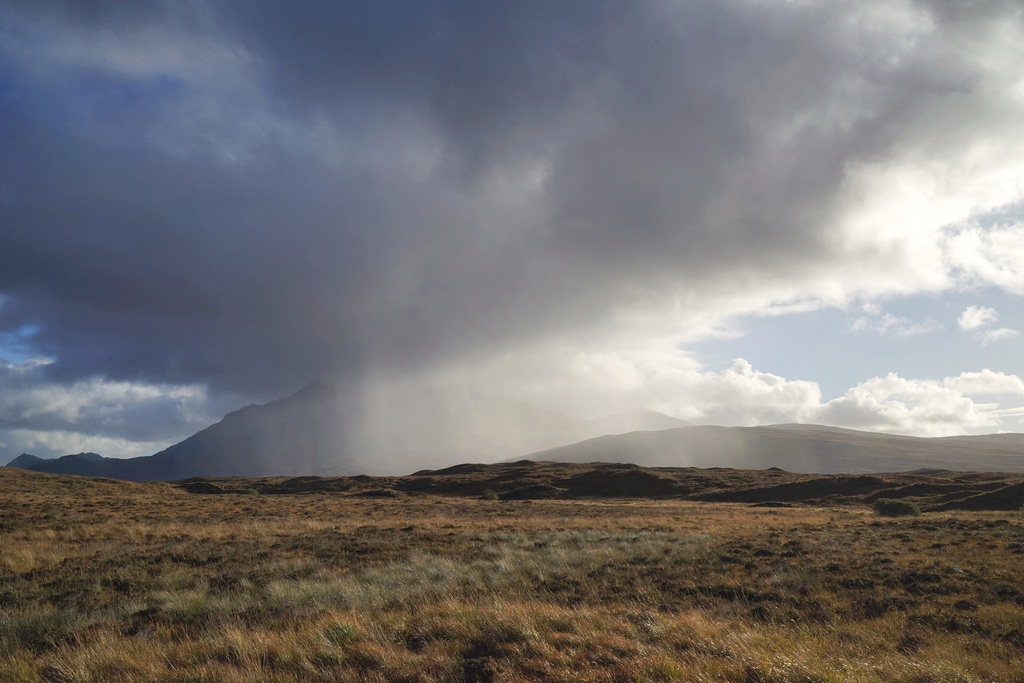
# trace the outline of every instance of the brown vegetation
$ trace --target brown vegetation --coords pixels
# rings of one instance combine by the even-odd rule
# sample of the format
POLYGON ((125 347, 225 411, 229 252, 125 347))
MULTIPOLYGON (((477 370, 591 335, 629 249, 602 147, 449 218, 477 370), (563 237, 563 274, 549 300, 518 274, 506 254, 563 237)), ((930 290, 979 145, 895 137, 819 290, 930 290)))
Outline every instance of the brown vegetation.
MULTIPOLYGON (((913 498, 915 483, 888 481, 845 498, 829 488, 832 503, 797 504, 781 495, 738 503, 685 501, 676 475, 620 467, 635 486, 672 484, 663 499, 567 497, 574 480, 605 487, 599 468, 564 470, 558 477, 515 479, 510 466, 451 474, 475 481, 479 492, 423 493, 447 475, 433 473, 402 479, 217 480, 188 485, 136 484, 0 469, 0 680, 95 681, 405 680, 1024 681, 1024 521, 1016 511, 927 511, 920 517, 882 518, 870 510, 870 496, 913 498), (530 486, 556 498, 512 500, 530 486)), ((732 481, 734 491, 772 489, 810 480, 789 474, 724 471, 703 473, 710 481, 732 481)), ((707 496, 730 488, 716 484, 684 495, 707 496)))

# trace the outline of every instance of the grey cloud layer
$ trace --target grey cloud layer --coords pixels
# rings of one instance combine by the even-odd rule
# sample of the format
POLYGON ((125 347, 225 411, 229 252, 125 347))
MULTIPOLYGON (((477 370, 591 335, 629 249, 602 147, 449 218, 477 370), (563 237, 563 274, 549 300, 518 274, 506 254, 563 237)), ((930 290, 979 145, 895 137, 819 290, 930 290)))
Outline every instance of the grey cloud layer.
MULTIPOLYGON (((1021 109, 984 85, 984 74, 962 56, 1002 24, 1021 25, 1012 3, 983 3, 964 13, 955 3, 847 4, 543 2, 388 2, 294 4, 281 2, 9 3, 0 18, 0 291, 0 330, 37 325, 36 350, 58 360, 45 370, 58 383, 93 377, 209 386, 256 395, 276 395, 329 372, 356 381, 370 368, 416 369, 465 356, 488 356, 544 335, 588 336, 621 309, 656 302, 671 330, 673 311, 708 308, 715 298, 771 289, 793 299, 818 295, 807 286, 846 259, 841 219, 853 199, 845 184, 852 168, 973 145, 969 124, 982 120, 998 133, 1021 109)), ((859 284, 835 284, 840 296, 859 284)))

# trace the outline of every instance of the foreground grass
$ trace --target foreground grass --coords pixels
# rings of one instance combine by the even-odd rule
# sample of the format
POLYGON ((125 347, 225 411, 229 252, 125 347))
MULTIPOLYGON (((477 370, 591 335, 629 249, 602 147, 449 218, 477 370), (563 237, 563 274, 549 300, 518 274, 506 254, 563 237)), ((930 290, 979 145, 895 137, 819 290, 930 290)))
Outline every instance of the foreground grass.
POLYGON ((828 681, 1024 681, 1024 526, 1016 513, 931 513, 914 518, 882 519, 866 508, 754 508, 740 505, 663 501, 499 501, 414 495, 375 499, 341 494, 196 496, 163 484, 132 484, 4 472, 0 487, 0 681, 484 680, 828 681))

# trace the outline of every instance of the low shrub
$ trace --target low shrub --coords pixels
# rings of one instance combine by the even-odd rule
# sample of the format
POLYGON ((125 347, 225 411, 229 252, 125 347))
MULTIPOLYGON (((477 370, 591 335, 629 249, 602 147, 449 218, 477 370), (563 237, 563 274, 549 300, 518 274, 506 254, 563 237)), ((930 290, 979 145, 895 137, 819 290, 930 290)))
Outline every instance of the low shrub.
POLYGON ((892 517, 905 516, 916 516, 921 514, 921 511, 915 503, 904 499, 896 499, 880 498, 874 502, 873 509, 876 513, 882 516, 892 517))

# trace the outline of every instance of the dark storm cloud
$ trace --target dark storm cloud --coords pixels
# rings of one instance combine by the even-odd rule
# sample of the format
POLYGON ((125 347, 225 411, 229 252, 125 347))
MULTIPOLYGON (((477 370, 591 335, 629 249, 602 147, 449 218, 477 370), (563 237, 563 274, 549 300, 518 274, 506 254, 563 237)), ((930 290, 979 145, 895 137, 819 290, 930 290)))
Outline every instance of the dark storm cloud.
POLYGON ((22 10, 26 10, 51 18, 62 19, 86 25, 108 25, 112 23, 130 26, 142 20, 149 20, 166 16, 166 10, 171 8, 161 0, 106 0, 83 2, 76 0, 48 0, 44 3, 33 0, 8 0, 8 5, 22 10))
POLYGON ((559 3, 439 1, 412 3, 389 0, 377 3, 321 3, 297 13, 288 3, 264 2, 256 6, 232 2, 223 7, 226 22, 246 44, 268 58, 266 75, 274 93, 294 106, 346 106, 366 100, 426 113, 468 157, 482 157, 512 129, 542 127, 557 115, 577 90, 588 87, 601 72, 607 46, 602 43, 604 28, 632 12, 618 3, 578 0, 559 3))
POLYGON ((12 3, 0 36, 10 47, 0 57, 0 284, 2 329, 37 324, 36 350, 58 360, 45 371, 59 382, 97 375, 154 382, 200 383, 255 395, 280 393, 327 372, 355 378, 366 366, 414 367, 560 330, 587 328, 627 297, 785 273, 822 257, 832 245, 824 227, 837 202, 835 191, 852 162, 876 158, 937 99, 967 86, 961 78, 934 79, 925 66, 892 67, 903 56, 873 51, 867 32, 830 33, 841 10, 827 7, 794 13, 767 4, 570 2, 379 2, 343 3, 228 2, 202 3, 12 3))
MULTIPOLYGON (((272 91, 302 112, 335 110, 372 104, 415 112, 442 138, 451 181, 471 185, 475 174, 533 155, 554 154, 553 220, 539 247, 582 259, 621 260, 623 250, 659 251, 680 232, 710 242, 701 213, 706 198, 734 172, 733 163, 746 162, 750 144, 746 107, 767 70, 793 55, 786 36, 763 31, 756 16, 741 16, 714 2, 675 8, 657 4, 510 2, 491 3, 461 2, 415 3, 387 2, 325 5, 300 13, 276 2, 254 12, 249 4, 234 5, 230 25, 238 26, 245 43, 269 58, 265 75, 272 91), (680 225, 680 216, 689 216, 689 225, 680 225)), ((821 178, 820 167, 807 175, 821 178)))
MULTIPOLYGON (((60 358, 50 372, 69 378, 97 373, 176 381, 213 380, 250 390, 299 381, 330 367, 358 362, 363 339, 381 329, 402 356, 432 344, 430 298, 402 302, 397 311, 375 310, 372 287, 395 264, 389 251, 446 249, 444 238, 459 241, 472 227, 442 203, 461 201, 458 188, 416 189, 361 166, 334 168, 289 153, 272 140, 261 140, 248 163, 226 166, 190 138, 205 131, 181 129, 186 156, 164 154, 151 135, 191 92, 172 77, 139 77, 74 66, 78 72, 56 86, 43 87, 9 63, 4 74, 14 82, 3 109, 6 213, 0 288, 15 295, 3 311, 11 326, 30 319, 42 326, 38 350, 60 358), (406 329, 392 329, 388 316, 403 318, 406 329)), ((367 3, 303 14, 286 7, 223 7, 222 25, 245 36, 276 99, 265 106, 299 111, 300 121, 323 101, 343 127, 354 108, 357 128, 379 108, 436 109, 431 119, 462 144, 461 158, 483 157, 488 129, 502 133, 512 121, 555 110, 568 85, 542 49, 523 66, 534 33, 571 32, 564 17, 503 9, 493 15, 475 6, 406 8, 367 3)), ((136 21, 141 29, 165 14, 113 4, 82 11, 73 3, 43 8, 46 18, 66 13, 54 30, 136 21)), ((435 289, 446 300, 456 284, 428 273, 414 288, 435 289)), ((468 274, 470 288, 480 272, 468 274)))
MULTIPOLYGON (((350 281, 360 279, 359 237, 337 229, 310 244, 319 223, 333 222, 337 214, 353 219, 377 211, 355 193, 335 197, 323 187, 324 179, 317 169, 300 166, 268 149, 257 167, 227 170, 204 159, 179 160, 152 154, 121 139, 114 145, 99 145, 67 135, 29 151, 14 149, 9 157, 25 162, 6 189, 16 198, 7 209, 0 287, 16 294, 0 311, 13 325, 26 318, 41 325, 40 350, 60 358, 53 372, 142 376, 182 381, 208 378, 261 376, 267 356, 286 366, 305 352, 299 327, 314 322, 320 295, 341 299, 350 281), (243 341, 255 340, 258 350, 243 341)), ((41 141, 49 131, 23 131, 28 144, 41 141)), ((362 257, 372 258, 373 247, 363 250, 362 257)))

